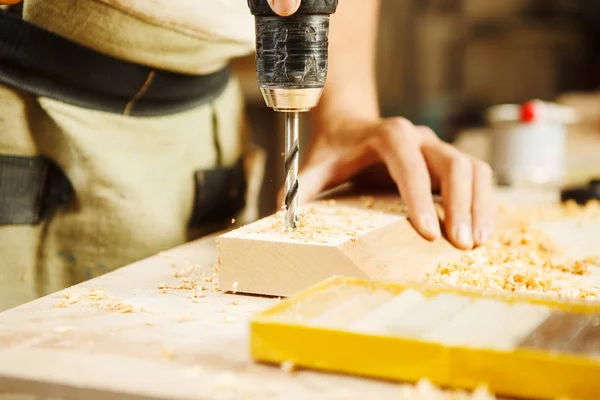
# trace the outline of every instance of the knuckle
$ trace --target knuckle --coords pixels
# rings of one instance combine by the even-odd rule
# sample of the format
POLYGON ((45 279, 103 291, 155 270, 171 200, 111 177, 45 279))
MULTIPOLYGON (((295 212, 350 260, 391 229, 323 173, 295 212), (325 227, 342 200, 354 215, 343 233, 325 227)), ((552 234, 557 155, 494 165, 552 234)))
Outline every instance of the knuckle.
POLYGON ((413 125, 409 121, 403 118, 391 118, 383 121, 377 135, 374 136, 374 142, 380 150, 387 150, 398 145, 399 142, 404 144, 412 140, 413 138, 411 134, 413 125))
POLYGON ((418 126, 417 128, 418 130, 422 135, 424 139, 429 140, 437 140, 439 139, 435 133, 430 127, 426 126, 418 126))
POLYGON ((415 128, 414 126, 408 119, 400 117, 389 118, 384 120, 383 123, 384 127, 390 130, 397 131, 409 131, 415 128))

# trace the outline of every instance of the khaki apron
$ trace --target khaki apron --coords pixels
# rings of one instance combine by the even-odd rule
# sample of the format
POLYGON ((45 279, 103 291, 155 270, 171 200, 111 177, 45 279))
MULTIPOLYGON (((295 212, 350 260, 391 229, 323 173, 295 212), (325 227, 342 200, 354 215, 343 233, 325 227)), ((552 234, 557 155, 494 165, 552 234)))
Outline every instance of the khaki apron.
MULTIPOLYGON (((233 166, 241 157, 259 161, 248 142, 248 132, 243 113, 243 100, 238 82, 233 78, 223 93, 213 102, 177 114, 149 117, 133 117, 82 108, 47 98, 37 97, 0 86, 0 154, 29 156, 43 155, 57 163, 71 182, 74 192, 72 201, 36 226, 0 226, 0 311, 40 297, 186 242, 192 237, 188 225, 194 206, 194 172, 215 167, 217 155, 213 139, 213 118, 216 114, 223 166, 233 166)), ((196 7, 193 12, 184 8, 172 10, 170 0, 135 1, 131 0, 24 0, 24 19, 102 53, 158 68, 193 74, 211 73, 223 67, 231 58, 252 52, 252 20, 245 1, 235 0, 213 1, 229 9, 232 14, 217 13, 214 6, 207 6, 210 15, 201 18, 204 1, 182 2, 196 7), (223 20, 222 31, 215 30, 219 25, 215 18, 223 20)), ((261 163, 247 163, 248 189, 245 218, 256 218, 256 196, 261 178, 261 163)))

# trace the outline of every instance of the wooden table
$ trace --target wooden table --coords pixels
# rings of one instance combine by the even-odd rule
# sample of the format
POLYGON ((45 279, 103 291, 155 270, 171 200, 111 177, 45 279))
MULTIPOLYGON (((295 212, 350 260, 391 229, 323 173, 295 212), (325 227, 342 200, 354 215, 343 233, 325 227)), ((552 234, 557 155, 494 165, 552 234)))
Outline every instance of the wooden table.
MULTIPOLYGON (((0 392, 18 392, 69 399, 199 399, 203 398, 282 399, 308 398, 312 396, 331 399, 371 398, 386 399, 398 398, 401 385, 357 378, 301 371, 290 374, 275 366, 257 365, 250 360, 248 349, 248 319, 255 312, 270 306, 278 299, 242 296, 212 291, 213 268, 216 262, 215 237, 211 236, 182 246, 0 314, 0 392), (193 287, 193 281, 206 287, 204 291, 193 287)), ((557 194, 499 190, 499 196, 504 203, 518 202, 545 203, 555 199, 557 194)))
MULTIPOLYGON (((160 399, 303 398, 317 395, 324 398, 366 398, 376 393, 379 398, 393 397, 399 391, 398 385, 301 371, 291 376, 277 367, 258 365, 251 362, 248 352, 247 324, 250 314, 276 303, 277 299, 250 297, 190 289, 157 289, 165 285, 175 287, 182 285, 186 277, 202 280, 202 274, 211 278, 216 258, 215 237, 207 237, 75 286, 0 314, 0 393, 9 391, 71 399, 160 399), (104 301, 93 301, 84 297, 92 290, 100 287, 110 299, 118 299, 134 307, 134 312, 119 314, 115 311, 103 309, 104 301), (83 297, 76 303, 66 308, 56 308, 55 304, 65 301, 65 293, 81 293, 83 297)), ((205 282, 208 289, 213 283, 205 282)))

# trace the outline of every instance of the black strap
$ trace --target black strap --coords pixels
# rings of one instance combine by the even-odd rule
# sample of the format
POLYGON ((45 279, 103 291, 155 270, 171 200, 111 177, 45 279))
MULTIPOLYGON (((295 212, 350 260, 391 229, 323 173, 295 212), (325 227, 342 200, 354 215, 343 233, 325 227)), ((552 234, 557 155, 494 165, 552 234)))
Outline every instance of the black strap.
POLYGON ((73 193, 72 186, 64 174, 57 165, 42 156, 30 157, 4 155, 0 157, 0 225, 37 224, 49 214, 59 207, 66 204, 71 200, 73 193))
POLYGON ((94 51, 23 20, 17 15, 7 12, 0 12, 0 83, 40 96, 48 97, 79 106, 109 112, 139 116, 163 115, 183 111, 211 101, 223 91, 230 79, 231 69, 229 65, 221 70, 209 75, 189 75, 160 70, 128 62, 94 51))

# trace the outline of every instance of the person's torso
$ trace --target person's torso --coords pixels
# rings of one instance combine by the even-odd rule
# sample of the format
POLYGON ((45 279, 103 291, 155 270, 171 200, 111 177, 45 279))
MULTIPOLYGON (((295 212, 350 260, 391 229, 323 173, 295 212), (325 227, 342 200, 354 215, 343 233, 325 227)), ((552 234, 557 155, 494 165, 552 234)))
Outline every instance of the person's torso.
POLYGON ((244 0, 92 0, 23 0, 23 18, 28 21, 95 50, 129 61, 178 72, 198 74, 214 72, 233 58, 251 53, 254 49, 254 29, 253 18, 244 0))

